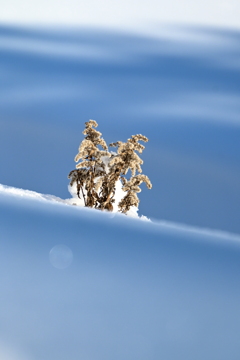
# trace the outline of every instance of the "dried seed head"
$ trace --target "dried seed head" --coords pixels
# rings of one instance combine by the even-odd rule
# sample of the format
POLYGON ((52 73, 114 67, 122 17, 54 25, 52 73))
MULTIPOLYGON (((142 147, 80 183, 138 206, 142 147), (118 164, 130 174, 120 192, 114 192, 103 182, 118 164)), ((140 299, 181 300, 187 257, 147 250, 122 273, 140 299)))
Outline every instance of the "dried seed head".
POLYGON ((94 120, 91 119, 87 122, 85 122, 86 127, 98 127, 98 123, 94 120))

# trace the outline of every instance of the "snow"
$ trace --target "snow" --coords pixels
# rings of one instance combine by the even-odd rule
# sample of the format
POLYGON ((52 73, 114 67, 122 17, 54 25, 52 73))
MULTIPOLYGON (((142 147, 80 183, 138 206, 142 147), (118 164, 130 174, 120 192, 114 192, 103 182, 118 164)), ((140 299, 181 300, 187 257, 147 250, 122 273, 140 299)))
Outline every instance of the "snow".
POLYGON ((147 359, 154 360, 165 358, 172 360, 213 359, 237 359, 240 351, 238 332, 240 317, 239 301, 240 297, 239 281, 240 265, 240 236, 216 231, 193 228, 188 226, 161 221, 160 223, 140 221, 120 214, 115 215, 77 206, 70 206, 52 196, 0 185, 1 234, 0 249, 0 280, 1 286, 0 309, 0 353, 4 354, 4 360, 16 360, 89 359, 147 359))
MULTIPOLYGON (((172 33, 159 31, 160 36, 143 36, 125 32, 109 32, 98 28, 73 30, 24 28, 1 25, 0 30, 0 128, 0 182, 8 185, 0 185, 0 360, 100 360, 160 360, 214 360, 239 360, 240 289, 239 285, 240 263, 240 175, 239 40, 239 32, 218 28, 174 28, 172 33), (96 119, 107 143, 120 140, 124 141, 134 133, 142 133, 150 139, 143 154, 143 173, 149 176, 154 187, 150 192, 144 188, 140 196, 140 207, 127 216, 115 212, 109 213, 83 207, 83 201, 75 197, 69 199, 67 174, 75 166, 73 159, 82 138, 83 123, 90 118, 96 119)), ((121 190, 118 182, 117 197, 122 198, 121 190)))
MULTIPOLYGON (((74 183, 73 186, 68 186, 69 191, 73 198, 66 199, 62 199, 53 195, 41 194, 34 191, 31 191, 12 187, 0 184, 0 194, 7 194, 19 197, 30 198, 43 201, 57 202, 62 203, 68 205, 76 205, 82 207, 86 206, 84 204, 83 198, 79 198, 77 195, 76 183, 74 183)), ((118 212, 117 204, 125 194, 121 189, 122 185, 119 180, 116 184, 116 195, 115 197, 116 201, 112 214, 114 214, 118 212)), ((138 217, 143 220, 150 221, 146 216, 142 215, 139 217, 137 212, 139 208, 133 207, 128 211, 127 216, 138 218, 138 217)))
MULTIPOLYGON (((15 197, 19 197, 25 199, 30 199, 50 202, 63 204, 68 205, 76 205, 82 207, 84 207, 83 199, 79 199, 76 195, 76 184, 69 186, 69 191, 73 197, 68 199, 62 199, 52 195, 41 194, 36 192, 12 187, 0 184, 0 195, 10 195, 15 197)), ((153 224, 157 224, 166 229, 175 230, 179 233, 189 233, 195 235, 205 235, 209 237, 217 237, 219 242, 220 238, 224 240, 240 241, 240 235, 228 232, 215 229, 203 228, 196 227, 186 224, 177 223, 165 220, 155 219, 153 224)), ((151 222, 152 221, 143 215, 139 216, 137 215, 138 209, 134 207, 135 208, 128 212, 127 216, 133 218, 151 222)), ((120 200, 125 193, 121 189, 121 185, 120 180, 117 184, 117 188, 116 193, 119 197, 120 200)), ((108 214, 107 216, 112 218, 116 213, 121 216, 118 212, 115 205, 113 212, 109 213, 107 211, 102 213, 108 214)), ((95 211, 100 212, 97 210, 92 209, 95 213, 95 211)), ((116 203, 118 198, 116 197, 116 203)), ((126 215, 122 215, 125 217, 126 215)))
POLYGON ((0 193, 3 194, 7 194, 19 197, 29 198, 46 201, 52 201, 65 203, 65 200, 64 200, 52 195, 46 195, 38 193, 34 191, 26 190, 12 187, 0 184, 0 193))

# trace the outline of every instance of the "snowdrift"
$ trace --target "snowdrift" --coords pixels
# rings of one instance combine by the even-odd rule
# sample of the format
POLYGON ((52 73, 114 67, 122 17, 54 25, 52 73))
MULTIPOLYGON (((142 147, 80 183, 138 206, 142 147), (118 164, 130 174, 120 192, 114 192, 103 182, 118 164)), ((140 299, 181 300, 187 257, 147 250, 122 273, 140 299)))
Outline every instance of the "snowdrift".
POLYGON ((81 359, 94 360, 146 360, 200 360, 225 359, 238 360, 240 352, 239 334, 240 314, 240 290, 239 286, 240 264, 240 236, 197 229, 166 223, 156 223, 69 205, 51 197, 29 193, 16 189, 15 193, 2 186, 0 191, 1 231, 0 254, 0 282, 1 286, 0 309, 0 354, 2 360, 77 360, 81 359), (69 262, 64 265, 65 258, 54 250, 59 245, 64 245, 69 262))

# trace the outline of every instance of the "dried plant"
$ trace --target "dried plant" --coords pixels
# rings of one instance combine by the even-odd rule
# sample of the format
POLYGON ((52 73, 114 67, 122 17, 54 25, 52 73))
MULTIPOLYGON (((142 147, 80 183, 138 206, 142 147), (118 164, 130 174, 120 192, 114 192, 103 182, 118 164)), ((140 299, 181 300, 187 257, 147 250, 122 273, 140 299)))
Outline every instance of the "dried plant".
POLYGON ((123 191, 127 192, 127 193, 118 205, 119 208, 122 213, 125 213, 130 210, 131 206, 134 206, 138 207, 139 201, 139 197, 138 199, 137 193, 141 192, 141 190, 139 186, 143 182, 145 182, 148 189, 152 189, 152 185, 149 179, 146 175, 142 175, 141 174, 134 176, 128 181, 124 178, 122 176, 123 187, 123 191))
POLYGON ((133 205, 138 207, 139 201, 137 193, 141 191, 139 186, 144 181, 150 190, 152 185, 149 179, 146 175, 136 174, 136 172, 142 173, 141 165, 144 163, 136 153, 137 150, 141 154, 145 147, 139 141, 147 142, 148 138, 140 134, 131 136, 125 143, 120 141, 110 144, 111 147, 117 147, 117 153, 110 153, 105 141, 101 138, 102 134, 94 128, 99 125, 93 120, 89 120, 85 125, 85 129, 82 134, 87 135, 80 145, 79 152, 75 158, 75 162, 82 161, 76 165, 77 169, 70 172, 68 177, 71 179, 70 186, 76 183, 77 187, 77 195, 80 199, 83 196, 85 206, 105 210, 112 211, 115 198, 116 185, 117 181, 121 181, 122 185, 122 190, 127 193, 120 201, 118 205, 119 212, 127 213, 133 205), (125 177, 129 169, 131 172, 131 177, 129 181, 125 177), (99 150, 98 146, 102 146, 103 150, 99 150))
POLYGON ((71 179, 70 184, 71 187, 76 181, 77 187, 77 195, 80 199, 82 194, 84 201, 85 206, 90 207, 97 207, 98 201, 98 196, 97 189, 99 184, 94 181, 98 178, 100 178, 105 175, 105 166, 103 159, 105 156, 109 157, 110 155, 105 141, 101 138, 102 134, 93 128, 98 126, 97 122, 93 120, 89 120, 89 121, 85 123, 85 129, 83 132, 85 138, 82 142, 79 147, 79 151, 75 158, 75 162, 79 162, 76 166, 77 169, 70 172, 68 176, 71 179), (99 145, 105 150, 99 150, 99 145))

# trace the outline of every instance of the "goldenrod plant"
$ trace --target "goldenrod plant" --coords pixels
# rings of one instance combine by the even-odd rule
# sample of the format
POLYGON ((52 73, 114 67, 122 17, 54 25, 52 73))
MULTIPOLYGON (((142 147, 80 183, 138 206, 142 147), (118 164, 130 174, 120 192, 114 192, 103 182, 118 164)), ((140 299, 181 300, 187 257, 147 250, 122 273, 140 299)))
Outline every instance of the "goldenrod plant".
POLYGON ((138 141, 148 142, 148 138, 140 134, 131 136, 125 143, 120 141, 111 144, 108 146, 117 148, 117 152, 109 152, 107 145, 103 138, 101 133, 95 129, 98 125, 95 120, 90 120, 85 123, 85 128, 83 132, 85 138, 81 143, 79 147, 79 151, 75 158, 77 163, 76 169, 71 171, 68 176, 70 180, 70 187, 76 186, 76 194, 79 199, 83 199, 85 206, 102 210, 113 211, 116 200, 118 198, 117 211, 127 214, 132 207, 138 207, 140 201, 137 195, 141 191, 140 186, 143 181, 149 189, 153 188, 148 176, 142 174, 141 166, 144 162, 136 153, 137 150, 141 154, 145 147, 138 141), (126 177, 128 170, 132 171, 129 181, 126 177), (120 198, 116 191, 119 187, 120 182, 121 194, 120 198))

